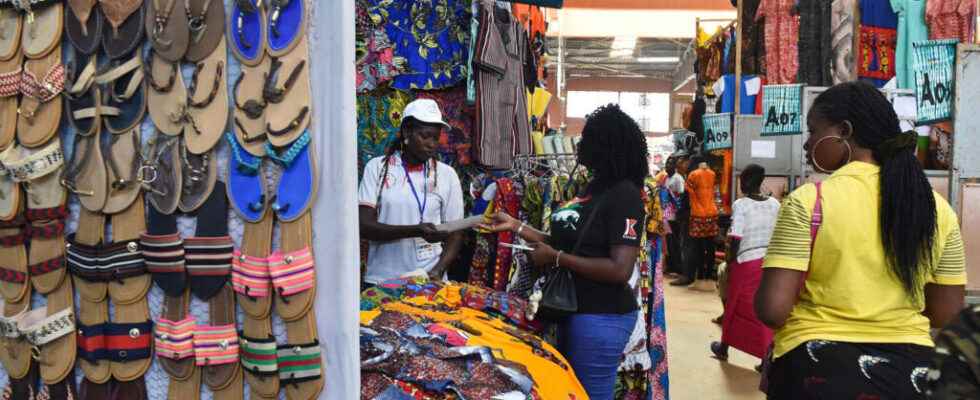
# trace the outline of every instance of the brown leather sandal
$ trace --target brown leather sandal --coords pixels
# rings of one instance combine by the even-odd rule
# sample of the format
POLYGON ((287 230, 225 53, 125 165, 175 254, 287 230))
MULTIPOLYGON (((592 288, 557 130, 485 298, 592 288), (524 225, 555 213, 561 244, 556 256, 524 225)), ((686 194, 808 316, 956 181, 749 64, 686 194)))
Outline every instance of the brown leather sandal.
POLYGON ((17 136, 21 145, 32 148, 42 146, 50 141, 58 131, 62 114, 62 102, 61 93, 64 89, 65 81, 65 68, 62 62, 62 56, 59 46, 58 51, 52 51, 42 58, 29 60, 25 63, 21 81, 20 89, 22 97, 19 109, 19 116, 17 124, 17 136))
POLYGON ((185 115, 187 111, 187 94, 182 75, 179 71, 179 63, 170 62, 159 56, 151 48, 148 59, 143 62, 147 70, 144 74, 148 87, 146 91, 147 95, 148 111, 158 131, 171 136, 181 135, 184 129, 185 115))
MULTIPOLYGON (((0 148, 6 149, 13 143, 17 126, 19 98, 22 75, 22 71, 23 57, 19 52, 15 52, 11 57, 5 60, 0 57, 0 148)), ((0 15, 0 25, 10 22, 4 22, 2 15, 0 15)), ((0 12, 4 12, 4 9, 0 9, 0 12)))
POLYGON ((180 62, 185 55, 188 49, 190 37, 187 14, 182 0, 145 0, 148 8, 145 29, 149 37, 149 41, 157 54, 165 60, 174 63, 180 62))
POLYGON ((98 353, 104 350, 104 341, 102 328, 109 320, 108 295, 107 282, 89 279, 79 272, 82 265, 97 265, 99 245, 104 241, 105 218, 103 214, 80 208, 77 232, 68 237, 66 260, 79 296, 78 312, 79 354, 79 364, 87 381, 82 387, 83 391, 90 392, 96 390, 94 386, 106 384, 111 378, 110 362, 98 353))
POLYGON ((208 57, 218 46, 224 34, 225 9, 222 0, 186 0, 185 4, 188 17, 188 25, 191 31, 188 51, 185 55, 185 59, 190 62, 198 62, 208 57))
POLYGON ((234 85, 234 102, 233 121, 235 134, 244 149, 254 156, 261 157, 265 156, 265 144, 267 140, 265 111, 267 104, 263 96, 264 89, 269 81, 268 77, 271 66, 271 59, 265 56, 260 63, 253 67, 242 64, 241 72, 234 85))
POLYGON ((196 65, 192 82, 188 90, 188 118, 186 122, 184 136, 187 149, 193 154, 202 154, 211 151, 222 137, 228 122, 227 63, 227 52, 223 37, 213 52, 206 58, 196 65))
POLYGON ((106 156, 106 170, 109 183, 107 199, 102 213, 109 215, 120 213, 129 208, 140 195, 141 184, 138 174, 142 161, 140 155, 141 148, 140 139, 140 128, 137 127, 125 133, 112 135, 107 148, 104 152, 106 156))
POLYGON ((311 114, 310 110, 311 100, 311 95, 309 83, 309 66, 306 62, 309 58, 307 40, 302 38, 294 50, 278 60, 274 60, 270 74, 272 85, 264 90, 264 100, 268 103, 266 111, 266 130, 269 142, 275 147, 286 147, 302 135, 310 124, 311 114))
POLYGON ((30 59, 37 59, 44 58, 52 53, 59 53, 64 25, 64 9, 61 1, 27 0, 28 1, 13 2, 14 6, 19 8, 25 14, 21 40, 22 48, 26 57, 30 59))
POLYGON ((140 181, 151 205, 160 213, 169 215, 177 210, 181 194, 182 180, 180 153, 180 137, 163 135, 159 133, 150 140, 147 148, 149 153, 143 157, 144 163, 140 170, 140 181))

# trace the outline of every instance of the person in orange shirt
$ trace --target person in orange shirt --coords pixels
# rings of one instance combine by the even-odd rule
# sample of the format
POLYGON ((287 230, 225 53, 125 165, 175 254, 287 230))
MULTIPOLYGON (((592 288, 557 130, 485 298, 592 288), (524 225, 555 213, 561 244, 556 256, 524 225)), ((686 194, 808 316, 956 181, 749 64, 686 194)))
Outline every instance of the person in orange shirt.
POLYGON ((692 159, 692 164, 697 165, 697 169, 691 172, 687 178, 686 185, 691 207, 691 212, 689 228, 689 254, 685 282, 690 281, 692 283, 699 279, 708 279, 714 276, 714 256, 716 248, 715 239, 719 234, 718 219, 719 212, 715 200, 716 174, 702 157, 696 157, 692 159))

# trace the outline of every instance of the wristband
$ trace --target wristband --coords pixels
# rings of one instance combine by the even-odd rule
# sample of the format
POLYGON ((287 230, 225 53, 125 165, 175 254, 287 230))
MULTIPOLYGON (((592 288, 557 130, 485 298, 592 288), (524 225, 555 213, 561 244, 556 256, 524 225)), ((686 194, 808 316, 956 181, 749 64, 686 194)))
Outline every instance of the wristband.
POLYGON ((516 231, 517 236, 520 237, 521 234, 523 230, 526 226, 526 222, 522 222, 520 226, 516 231))
POLYGON ((560 268, 560 257, 563 253, 563 251, 559 250, 556 255, 555 263, 555 267, 558 268, 560 268))

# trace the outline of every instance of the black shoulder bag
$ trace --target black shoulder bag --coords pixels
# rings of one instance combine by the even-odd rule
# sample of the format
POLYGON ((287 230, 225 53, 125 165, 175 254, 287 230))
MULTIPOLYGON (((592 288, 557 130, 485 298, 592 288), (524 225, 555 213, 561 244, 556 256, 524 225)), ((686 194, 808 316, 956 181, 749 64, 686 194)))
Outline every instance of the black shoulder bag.
MULTIPOLYGON (((557 321, 577 312, 578 308, 577 296, 574 277, 571 270, 555 266, 547 274, 542 289, 542 297, 539 302, 536 317, 552 321, 557 321)), ((602 205, 603 195, 596 204, 579 233, 579 236, 570 254, 574 254, 578 252, 588 230, 591 226, 602 205)))

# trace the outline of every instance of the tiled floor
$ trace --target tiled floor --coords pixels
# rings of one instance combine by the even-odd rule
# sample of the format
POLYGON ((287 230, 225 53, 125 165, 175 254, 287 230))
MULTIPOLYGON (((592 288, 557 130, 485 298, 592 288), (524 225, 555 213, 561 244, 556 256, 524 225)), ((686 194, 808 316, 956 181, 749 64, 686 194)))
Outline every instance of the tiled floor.
POLYGON ((670 396, 672 400, 760 400, 766 397, 757 390, 760 375, 752 368, 759 363, 758 359, 731 349, 729 362, 724 363, 712 358, 708 347, 711 341, 720 339, 721 331, 719 326, 709 321, 721 313, 722 308, 717 295, 713 292, 701 292, 685 288, 672 287, 668 285, 665 290, 666 312, 668 335, 668 348, 670 396))

